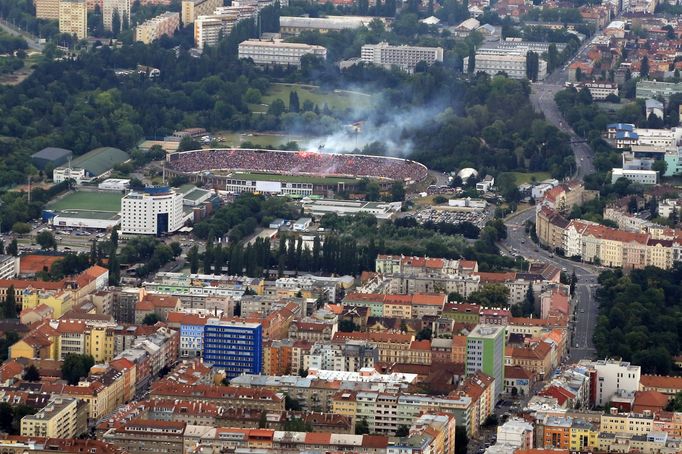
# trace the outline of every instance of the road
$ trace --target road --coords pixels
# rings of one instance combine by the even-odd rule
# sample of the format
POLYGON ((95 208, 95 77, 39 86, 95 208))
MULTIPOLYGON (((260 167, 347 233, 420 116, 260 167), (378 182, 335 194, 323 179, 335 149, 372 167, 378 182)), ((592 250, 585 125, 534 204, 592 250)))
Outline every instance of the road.
POLYGON ((536 261, 553 264, 569 274, 575 273, 578 281, 571 309, 575 316, 575 320, 569 326, 571 333, 570 353, 569 357, 573 361, 586 358, 592 358, 595 352, 592 342, 592 338, 597 318, 598 306, 594 298, 596 279, 601 270, 600 268, 589 264, 575 262, 558 256, 537 246, 525 232, 525 222, 534 219, 535 211, 533 207, 524 211, 519 211, 506 219, 508 237, 501 245, 504 250, 511 254, 512 248, 515 254, 521 255, 530 261, 536 261))
POLYGON ((581 180, 587 175, 593 174, 595 170, 592 161, 592 153, 588 144, 580 142, 582 140, 564 120, 554 100, 556 93, 565 88, 565 84, 568 79, 568 66, 573 62, 582 58, 583 54, 589 46, 591 40, 585 40, 574 57, 562 67, 557 69, 546 77, 545 80, 532 84, 530 100, 535 109, 542 112, 547 120, 569 136, 573 152, 575 156, 576 167, 575 178, 581 180))
POLYGON ((44 45, 40 43, 36 37, 22 30, 11 23, 7 21, 0 17, 0 28, 6 32, 12 35, 19 36, 23 37, 27 42, 29 48, 42 52, 44 48, 44 45))
MULTIPOLYGON (((571 274, 574 270, 578 280, 571 308, 574 318, 569 326, 570 338, 569 360, 574 361, 586 358, 593 358, 595 351, 593 347, 592 340, 598 314, 598 306, 594 298, 596 282, 600 269, 592 265, 578 263, 560 257, 535 245, 525 231, 525 222, 535 218, 535 209, 524 210, 509 217, 506 222, 508 229, 508 238, 502 245, 508 252, 512 250, 529 260, 551 263, 571 274)), ((581 57, 591 41, 586 40, 572 60, 552 73, 543 81, 532 84, 531 101, 534 107, 543 113, 547 120, 569 136, 576 163, 575 179, 583 180, 586 175, 592 174, 595 170, 592 159, 592 151, 587 143, 581 142, 581 138, 576 134, 563 118, 554 100, 556 93, 563 89, 568 78, 568 65, 581 57)))
MULTIPOLYGON (((535 208, 515 213, 506 219, 508 238, 502 243, 502 247, 507 253, 521 255, 528 260, 554 264, 569 274, 575 272, 578 281, 571 304, 571 311, 574 316, 569 325, 570 343, 568 360, 575 361, 586 358, 593 358, 595 353, 592 339, 598 315, 598 305, 594 298, 596 287, 596 279, 601 269, 592 265, 575 262, 558 256, 537 246, 525 232, 526 221, 535 219, 535 208)), ((547 120, 569 136, 576 163, 575 179, 581 180, 595 171, 591 149, 587 143, 581 142, 581 138, 576 134, 563 118, 554 100, 556 93, 563 89, 568 78, 568 65, 581 58, 592 40, 586 40, 573 58, 562 67, 557 69, 543 81, 532 84, 531 101, 535 109, 543 113, 547 120)))

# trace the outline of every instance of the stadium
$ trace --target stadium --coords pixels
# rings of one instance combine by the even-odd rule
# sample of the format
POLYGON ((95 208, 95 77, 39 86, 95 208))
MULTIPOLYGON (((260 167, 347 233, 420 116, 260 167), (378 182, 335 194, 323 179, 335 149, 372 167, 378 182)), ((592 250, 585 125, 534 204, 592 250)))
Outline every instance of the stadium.
POLYGON ((383 188, 387 188, 395 181, 400 181, 408 185, 424 180, 428 174, 428 170, 424 165, 414 161, 399 158, 306 151, 286 151, 255 149, 203 149, 169 154, 167 158, 166 174, 170 176, 187 176, 191 181, 234 192, 260 192, 279 193, 304 196, 314 194, 325 195, 330 191, 337 192, 350 190, 363 178, 374 180, 383 188))

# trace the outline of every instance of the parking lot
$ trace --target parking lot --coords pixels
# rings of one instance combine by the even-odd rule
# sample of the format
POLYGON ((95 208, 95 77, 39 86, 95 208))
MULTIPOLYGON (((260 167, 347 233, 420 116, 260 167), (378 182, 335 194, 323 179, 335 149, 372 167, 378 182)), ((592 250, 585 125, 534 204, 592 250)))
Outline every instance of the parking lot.
POLYGON ((452 210, 428 208, 416 212, 414 216, 417 221, 421 224, 430 221, 437 224, 443 222, 453 224, 457 224, 465 222, 469 222, 480 228, 484 227, 486 222, 491 219, 491 214, 489 210, 475 211, 452 210))

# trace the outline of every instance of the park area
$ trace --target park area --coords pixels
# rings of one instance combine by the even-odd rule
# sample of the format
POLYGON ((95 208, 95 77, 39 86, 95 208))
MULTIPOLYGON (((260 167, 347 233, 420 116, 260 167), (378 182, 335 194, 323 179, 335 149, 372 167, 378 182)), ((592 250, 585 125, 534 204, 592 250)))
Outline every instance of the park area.
POLYGON ((321 111, 325 104, 332 110, 363 109, 372 106, 374 95, 354 91, 342 90, 325 91, 316 86, 311 85, 278 83, 271 85, 267 93, 263 94, 260 104, 250 104, 251 112, 266 112, 270 104, 276 99, 282 99, 288 110, 290 92, 294 91, 298 94, 299 102, 302 107, 306 100, 317 105, 321 111))
POLYGON ((70 193, 63 197, 49 204, 49 209, 56 211, 66 211, 71 210, 109 212, 118 213, 121 208, 121 201, 123 194, 116 192, 104 192, 76 191, 70 193))
POLYGON ((509 174, 513 175, 515 183, 518 185, 532 183, 538 183, 544 180, 551 178, 550 172, 531 172, 527 173, 521 172, 504 172, 504 174, 509 174))
POLYGON ((240 133, 223 131, 218 133, 217 136, 220 137, 220 145, 226 147, 240 147, 242 143, 250 143, 257 147, 266 148, 270 147, 274 148, 278 148, 290 142, 294 141, 301 145, 313 140, 311 136, 295 135, 267 133, 263 134, 259 133, 240 133))

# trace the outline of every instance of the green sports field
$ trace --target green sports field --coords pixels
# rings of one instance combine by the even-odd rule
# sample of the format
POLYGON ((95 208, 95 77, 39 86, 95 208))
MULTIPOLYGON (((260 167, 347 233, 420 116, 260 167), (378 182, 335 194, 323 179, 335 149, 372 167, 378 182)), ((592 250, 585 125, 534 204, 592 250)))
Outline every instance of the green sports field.
POLYGON ((217 132, 217 136, 222 138, 221 142, 221 146, 232 147, 238 147, 245 142, 250 142, 256 146, 261 147, 279 147, 289 142, 294 141, 301 145, 311 141, 315 141, 313 137, 301 135, 277 134, 251 133, 240 133, 225 131, 217 132))
POLYGON ((115 212, 119 212, 121 208, 121 204, 122 194, 114 192, 98 192, 76 191, 50 204, 48 208, 56 211, 73 210, 94 211, 115 212))
POLYGON ((298 95, 301 107, 307 99, 317 105, 321 110, 325 103, 331 109, 337 109, 344 110, 349 108, 356 109, 367 108, 373 105, 374 95, 364 93, 342 90, 337 90, 325 91, 316 86, 299 84, 293 84, 277 83, 271 85, 267 93, 264 93, 261 100, 261 104, 254 104, 250 105, 251 112, 263 112, 267 111, 267 107, 276 99, 281 99, 288 108, 290 92, 295 91, 298 95))
POLYGON ((533 172, 529 173, 517 172, 505 172, 514 175, 516 184, 518 185, 522 184, 531 183, 532 181, 539 182, 543 181, 543 180, 551 178, 550 172, 533 172))

